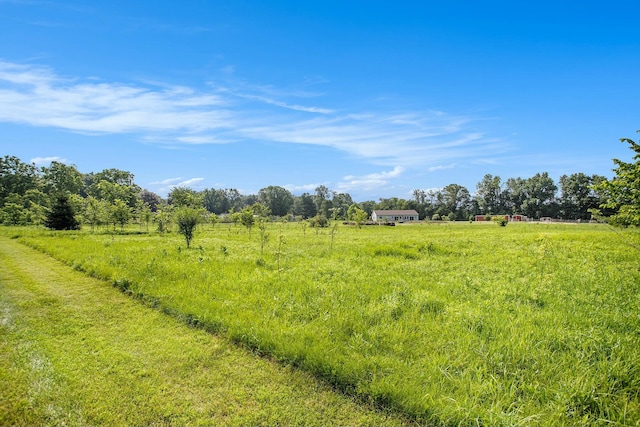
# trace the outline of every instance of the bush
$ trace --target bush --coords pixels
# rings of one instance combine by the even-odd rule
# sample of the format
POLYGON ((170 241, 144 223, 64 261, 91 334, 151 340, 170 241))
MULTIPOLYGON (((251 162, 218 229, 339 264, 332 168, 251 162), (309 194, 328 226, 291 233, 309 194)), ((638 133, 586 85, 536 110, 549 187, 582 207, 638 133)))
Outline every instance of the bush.
POLYGON ((329 223, 329 222, 326 216, 322 215, 316 215, 316 216, 310 219, 309 222, 309 226, 321 228, 328 227, 329 223))
POLYGON ((499 216, 493 218, 493 221, 497 223, 498 225, 502 226, 506 226, 508 222, 508 218, 507 220, 506 218, 499 216))

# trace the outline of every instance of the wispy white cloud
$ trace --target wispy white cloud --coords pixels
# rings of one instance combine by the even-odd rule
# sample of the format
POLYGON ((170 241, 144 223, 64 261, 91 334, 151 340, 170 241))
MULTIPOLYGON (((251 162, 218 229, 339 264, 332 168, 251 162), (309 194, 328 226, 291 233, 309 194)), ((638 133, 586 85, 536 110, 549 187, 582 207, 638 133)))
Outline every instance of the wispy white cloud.
POLYGON ((295 194, 300 193, 315 193, 315 189, 322 185, 326 185, 329 183, 313 183, 311 184, 303 184, 301 185, 289 184, 282 186, 286 189, 295 194))
POLYGON ((203 177, 199 177, 186 179, 183 177, 178 177, 174 178, 168 178, 163 180, 151 182, 149 184, 150 188, 157 193, 165 197, 173 188, 182 187, 196 189, 200 189, 201 183, 205 180, 203 177))
POLYGON ((455 168, 457 165, 457 163, 450 163, 452 164, 444 165, 439 165, 431 167, 430 166, 427 170, 430 172, 433 172, 442 170, 446 170, 455 168))
POLYGON ((351 191, 356 190, 363 191, 367 191, 381 188, 389 185, 392 180, 401 176, 406 169, 400 166, 396 166, 393 170, 369 174, 361 176, 355 176, 351 175, 343 177, 343 181, 337 184, 338 191, 351 191))
MULTIPOLYGON (((395 111, 389 104, 387 112, 348 112, 341 109, 306 105, 293 101, 296 90, 283 91, 267 86, 250 86, 242 83, 237 87, 210 86, 210 90, 202 91, 187 87, 153 83, 123 83, 62 78, 46 67, 0 62, 0 121, 43 127, 53 127, 86 134, 134 134, 142 141, 174 147, 182 145, 228 143, 249 139, 287 143, 327 146, 374 164, 389 167, 437 167, 453 160, 487 158, 505 151, 505 145, 472 129, 476 118, 447 114, 440 111, 395 111)), ((354 177, 353 181, 361 180, 363 184, 376 178, 354 177)), ((305 93, 297 99, 310 95, 305 93)))
POLYGON ((64 163, 68 163, 68 160, 64 158, 56 156, 52 156, 48 157, 36 157, 30 160, 30 162, 36 165, 36 166, 47 165, 55 161, 55 162, 64 163))
POLYGON ((198 94, 185 87, 165 88, 147 87, 114 83, 79 82, 60 78, 46 68, 23 66, 0 61, 0 121, 29 124, 35 126, 55 127, 77 132, 92 133, 159 133, 181 135, 201 134, 229 126, 233 119, 224 108, 225 101, 213 94, 198 94))
POLYGON ((286 109, 297 111, 312 113, 325 114, 330 114, 334 112, 333 110, 326 108, 310 106, 306 106, 294 104, 289 104, 285 102, 263 96, 247 94, 237 94, 237 96, 248 99, 255 100, 262 102, 266 104, 272 105, 286 109))

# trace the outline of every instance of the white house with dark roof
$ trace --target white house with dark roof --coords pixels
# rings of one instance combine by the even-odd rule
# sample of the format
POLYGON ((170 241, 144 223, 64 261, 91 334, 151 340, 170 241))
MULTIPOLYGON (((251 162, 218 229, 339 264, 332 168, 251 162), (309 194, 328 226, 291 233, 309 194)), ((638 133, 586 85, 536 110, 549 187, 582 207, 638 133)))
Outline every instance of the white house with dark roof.
POLYGON ((414 210, 374 210, 371 215, 372 221, 377 222, 402 222, 419 221, 419 214, 414 210))

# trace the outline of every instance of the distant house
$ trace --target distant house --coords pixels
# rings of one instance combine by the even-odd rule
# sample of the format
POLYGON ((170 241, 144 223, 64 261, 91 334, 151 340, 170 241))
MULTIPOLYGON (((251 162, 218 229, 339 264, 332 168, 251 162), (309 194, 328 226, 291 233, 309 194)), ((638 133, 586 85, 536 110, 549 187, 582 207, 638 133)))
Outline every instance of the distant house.
POLYGON ((511 215, 513 216, 505 215, 475 215, 475 221, 487 221, 488 219, 501 218, 502 218, 508 221, 516 222, 527 221, 527 217, 524 215, 511 215))
POLYGON ((374 210, 371 215, 372 221, 377 222, 398 222, 419 221, 419 214, 414 210, 374 210))

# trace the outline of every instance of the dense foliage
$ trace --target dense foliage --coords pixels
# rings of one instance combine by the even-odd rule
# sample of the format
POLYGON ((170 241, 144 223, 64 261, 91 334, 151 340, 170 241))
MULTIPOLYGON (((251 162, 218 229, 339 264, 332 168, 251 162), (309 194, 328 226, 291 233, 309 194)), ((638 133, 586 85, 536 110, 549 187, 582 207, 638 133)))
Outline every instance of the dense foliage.
POLYGON ((604 180, 598 184, 595 188, 601 191, 605 196, 606 200, 600 207, 611 209, 615 212, 611 219, 611 223, 624 226, 633 225, 640 226, 640 142, 636 142, 628 138, 622 138, 621 141, 628 143, 635 154, 633 158, 636 161, 632 163, 624 162, 618 159, 613 160, 616 165, 614 171, 616 175, 612 180, 604 180))
MULTIPOLYGON (((438 190, 413 190, 413 199, 389 198, 355 203, 350 194, 333 191, 323 185, 317 187, 314 194, 304 193, 297 196, 280 186, 267 186, 254 195, 243 195, 234 189, 206 189, 201 191, 180 187, 172 189, 166 200, 158 195, 135 184, 133 173, 116 169, 107 169, 100 172, 83 174, 75 166, 53 161, 49 167, 38 168, 11 155, 0 159, 0 222, 9 225, 42 224, 48 212, 53 208, 58 194, 66 194, 75 213, 77 222, 95 227, 108 226, 121 229, 132 221, 147 227, 153 221, 159 229, 168 229, 174 220, 173 208, 179 206, 202 208, 222 221, 239 221, 241 217, 233 216, 249 207, 256 215, 267 217, 286 217, 292 219, 316 219, 363 221, 363 212, 369 217, 374 209, 415 209, 422 219, 466 220, 475 215, 521 214, 533 219, 549 217, 571 220, 587 220, 591 218, 591 212, 605 202, 604 192, 610 193, 623 182, 621 176, 614 187, 593 185, 605 181, 604 177, 579 173, 561 176, 558 187, 545 171, 528 178, 510 178, 503 182, 499 176, 486 175, 477 185, 474 194, 460 184, 450 184, 438 190), (354 206, 359 209, 357 219, 352 215, 354 206)), ((616 213, 623 204, 609 202, 609 213, 616 213)), ((619 162, 620 171, 626 168, 625 163, 619 162)))

